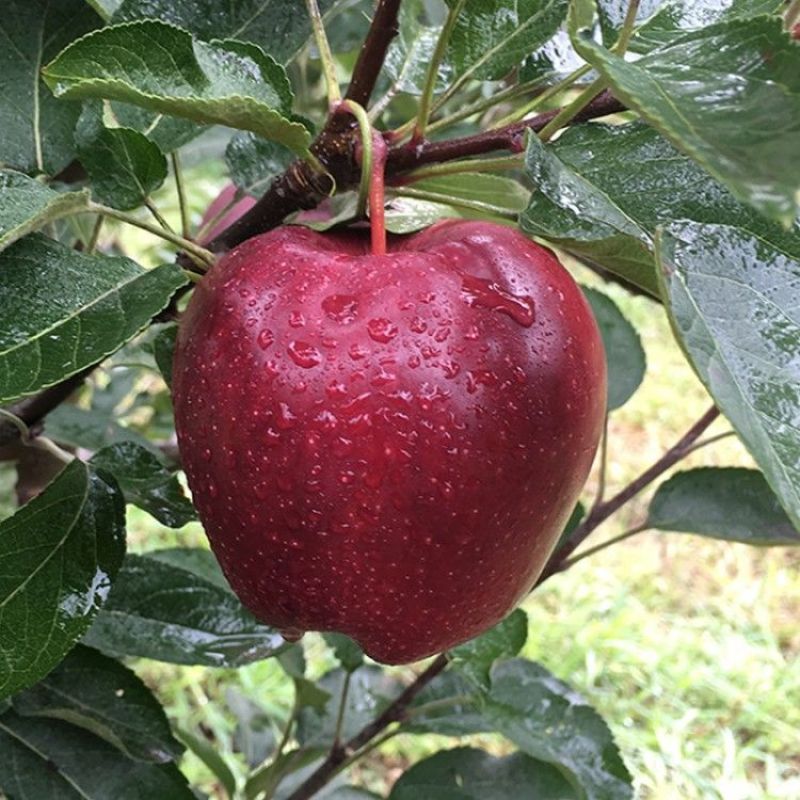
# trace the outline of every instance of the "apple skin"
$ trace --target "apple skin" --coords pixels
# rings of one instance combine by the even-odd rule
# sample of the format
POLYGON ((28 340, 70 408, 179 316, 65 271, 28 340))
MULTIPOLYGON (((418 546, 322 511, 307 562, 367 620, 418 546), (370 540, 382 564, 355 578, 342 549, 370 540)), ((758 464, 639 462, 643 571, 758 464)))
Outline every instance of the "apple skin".
POLYGON ((283 227, 247 241, 223 257, 196 288, 180 327, 174 362, 173 387, 179 445, 189 484, 212 546, 235 592, 256 617, 294 637, 307 630, 335 630, 355 638, 372 658, 383 663, 411 663, 472 638, 502 619, 531 588, 549 557, 587 477, 603 426, 606 396, 606 361, 597 326, 581 291, 553 254, 513 229, 491 223, 448 220, 412 236, 391 239, 388 256, 371 256, 366 233, 320 234, 301 227, 283 227))

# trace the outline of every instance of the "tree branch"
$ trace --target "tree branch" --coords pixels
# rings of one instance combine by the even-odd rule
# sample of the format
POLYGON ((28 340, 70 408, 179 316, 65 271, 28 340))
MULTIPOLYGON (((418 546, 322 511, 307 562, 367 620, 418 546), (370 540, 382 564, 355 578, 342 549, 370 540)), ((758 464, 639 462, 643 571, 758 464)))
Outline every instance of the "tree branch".
POLYGON ((307 800, 328 783, 349 757, 366 745, 387 727, 396 722, 402 721, 409 706, 422 690, 448 666, 448 658, 444 655, 439 655, 431 663, 382 713, 344 744, 334 748, 322 764, 289 796, 286 800, 307 800))
MULTIPOLYGON (((55 385, 48 388, 37 394, 19 401, 7 409, 23 421, 29 428, 33 428, 40 423, 49 412, 53 410, 70 396, 83 383, 85 378, 99 365, 95 364, 55 385)), ((0 422, 0 448, 18 439, 20 435, 19 429, 8 422, 0 422)))
MULTIPOLYGON (((328 171, 330 176, 315 172, 310 162, 295 161, 286 172, 274 181, 267 192, 251 210, 207 245, 212 251, 223 252, 249 238, 278 226, 286 216, 297 211, 315 207, 332 189, 331 176, 340 190, 357 187, 360 177, 360 168, 354 155, 358 134, 354 123, 340 115, 332 115, 311 150, 328 171)), ((387 182, 391 183, 403 174, 425 164, 449 161, 501 150, 522 152, 526 131, 540 131, 558 113, 557 109, 520 122, 471 136, 444 141, 409 143, 391 148, 388 153, 386 170, 387 182)), ((608 92, 603 92, 571 121, 576 123, 625 110, 625 106, 608 92)))
POLYGON ((711 424, 716 420, 721 412, 713 405, 682 437, 653 464, 612 498, 595 506, 583 521, 575 529, 547 566, 535 585, 534 589, 553 575, 566 569, 568 560, 571 555, 595 529, 653 481, 687 455, 693 448, 694 444, 711 424))
POLYGON ((401 0, 380 0, 363 46, 360 51, 345 98, 365 107, 368 103, 384 62, 389 45, 398 32, 398 16, 401 0))

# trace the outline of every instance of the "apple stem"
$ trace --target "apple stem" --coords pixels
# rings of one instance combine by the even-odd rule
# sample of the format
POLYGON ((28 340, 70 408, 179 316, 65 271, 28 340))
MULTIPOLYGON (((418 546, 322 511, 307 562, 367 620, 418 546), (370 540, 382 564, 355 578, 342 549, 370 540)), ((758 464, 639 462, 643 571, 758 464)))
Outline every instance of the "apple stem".
POLYGON ((387 147, 382 135, 376 131, 372 132, 372 162, 370 174, 369 206, 371 237, 371 247, 373 255, 385 255, 387 251, 387 241, 385 221, 385 169, 387 153, 387 147))
POLYGON ((384 207, 385 199, 385 170, 388 150, 383 135, 372 127, 368 114, 361 105, 351 100, 344 100, 335 106, 334 111, 353 114, 358 124, 361 143, 359 155, 361 164, 361 176, 359 188, 358 211, 360 216, 365 213, 368 199, 371 233, 371 250, 373 255, 385 255, 387 250, 384 207))

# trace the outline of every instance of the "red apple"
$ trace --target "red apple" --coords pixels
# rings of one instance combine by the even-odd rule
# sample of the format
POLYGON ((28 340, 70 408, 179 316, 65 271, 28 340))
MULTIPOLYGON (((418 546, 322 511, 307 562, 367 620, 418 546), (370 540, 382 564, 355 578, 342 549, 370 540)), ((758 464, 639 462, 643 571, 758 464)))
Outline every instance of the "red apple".
POLYGON ((301 227, 284 227, 245 242, 222 259, 196 288, 181 326, 174 363, 174 399, 180 448, 189 483, 212 545, 234 590, 258 618, 294 636, 306 630, 334 630, 353 636, 376 661, 409 663, 461 643, 500 621, 529 590, 545 564, 586 479, 601 432, 606 396, 604 353, 596 324, 579 288, 551 252, 510 228, 482 222, 447 221, 415 235, 390 241, 388 256, 371 256, 366 233, 320 234, 301 227))

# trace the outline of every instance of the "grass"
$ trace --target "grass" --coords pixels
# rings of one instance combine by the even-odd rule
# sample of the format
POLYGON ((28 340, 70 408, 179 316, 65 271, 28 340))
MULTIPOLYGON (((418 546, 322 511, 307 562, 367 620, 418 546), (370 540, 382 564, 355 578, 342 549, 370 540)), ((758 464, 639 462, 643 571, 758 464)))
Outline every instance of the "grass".
MULTIPOLYGON (((581 691, 609 722, 635 779, 640 800, 785 800, 800 797, 800 649, 800 553, 783 548, 760 550, 683 535, 644 533, 600 553, 550 581, 525 602, 531 629, 524 652, 581 691)), ((711 402, 674 343, 662 310, 642 298, 633 298, 615 286, 603 286, 640 330, 648 357, 648 376, 631 402, 611 417, 608 492, 617 490, 648 466, 702 414, 711 402)), ((237 671, 177 667, 139 660, 134 667, 160 697, 175 725, 209 736, 222 753, 232 755, 236 720, 230 709, 238 693, 257 702, 280 729, 293 701, 290 684, 274 661, 261 662, 237 671)), ((400 736, 385 745, 354 770, 352 778, 384 793, 406 766, 440 748, 457 746, 461 741, 432 736, 400 736)), ((196 524, 175 533, 159 527, 147 515, 134 509, 129 513, 131 550, 136 551, 174 545, 204 545, 204 536, 196 524)), ((680 466, 708 464, 751 465, 750 458, 734 437, 695 453, 680 466)), ((590 545, 632 527, 645 517, 647 491, 593 535, 590 545)), ((169 256, 138 232, 126 232, 121 245, 155 264, 169 256)), ((312 678, 331 666, 331 656, 318 637, 308 636, 305 647, 312 678)), ((183 766, 194 782, 216 797, 220 796, 207 769, 190 753, 183 766)), ((193 216, 219 185, 207 172, 193 216)), ((496 736, 477 740, 498 752, 506 747, 496 736)), ((0 469, 0 494, 11 493, 10 476, 0 469)), ((724 432, 728 427, 724 420, 715 423, 709 434, 724 432)), ((597 487, 591 478, 585 496, 593 497, 597 487)))

